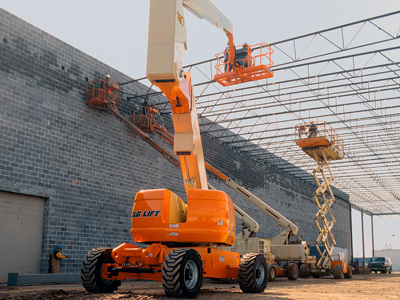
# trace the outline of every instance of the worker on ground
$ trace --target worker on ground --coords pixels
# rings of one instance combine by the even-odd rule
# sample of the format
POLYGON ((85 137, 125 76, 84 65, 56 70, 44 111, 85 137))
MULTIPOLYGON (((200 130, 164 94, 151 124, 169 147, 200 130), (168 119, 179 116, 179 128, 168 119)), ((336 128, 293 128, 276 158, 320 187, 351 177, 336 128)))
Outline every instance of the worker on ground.
POLYGON ((317 127, 313 121, 311 121, 311 124, 309 128, 309 138, 312 138, 317 136, 317 127))
POLYGON ((62 255, 61 250, 62 250, 61 246, 56 246, 51 254, 50 263, 50 273, 60 273, 60 263, 62 259, 70 257, 66 255, 62 255))

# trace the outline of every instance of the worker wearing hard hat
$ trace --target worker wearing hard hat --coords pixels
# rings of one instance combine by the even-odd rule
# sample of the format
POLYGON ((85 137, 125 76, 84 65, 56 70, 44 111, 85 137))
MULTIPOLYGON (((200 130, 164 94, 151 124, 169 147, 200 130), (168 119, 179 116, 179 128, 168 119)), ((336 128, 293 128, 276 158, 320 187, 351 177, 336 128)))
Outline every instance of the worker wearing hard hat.
POLYGON ((61 250, 62 250, 61 246, 56 246, 51 254, 50 263, 50 273, 60 273, 60 261, 65 258, 67 258, 70 256, 64 255, 62 255, 61 250))
POLYGON ((109 88, 111 80, 111 77, 108 73, 106 76, 106 82, 105 86, 106 90, 109 88))
POLYGON ((308 137, 310 138, 317 137, 317 127, 313 121, 311 121, 311 124, 309 128, 309 135, 308 137))
POLYGON ((111 76, 108 74, 107 74, 104 81, 102 80, 100 80, 100 88, 106 91, 107 91, 110 86, 111 82, 111 76))

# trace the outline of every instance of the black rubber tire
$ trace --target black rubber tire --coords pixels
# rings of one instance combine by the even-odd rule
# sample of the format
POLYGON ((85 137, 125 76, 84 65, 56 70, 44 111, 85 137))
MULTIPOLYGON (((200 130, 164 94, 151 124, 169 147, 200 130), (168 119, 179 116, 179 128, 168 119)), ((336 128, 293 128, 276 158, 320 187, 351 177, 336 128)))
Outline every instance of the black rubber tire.
POLYGON ((83 261, 80 272, 81 281, 83 286, 88 292, 95 293, 111 293, 117 290, 121 283, 119 280, 107 280, 101 278, 102 269, 103 263, 112 263, 114 262, 111 257, 111 253, 112 249, 106 248, 97 248, 93 249, 87 253, 83 261))
POLYGON ((274 266, 272 265, 274 264, 268 264, 268 282, 274 282, 276 278, 276 270, 274 266))
POLYGON ((348 272, 344 273, 344 278, 349 279, 353 278, 352 277, 352 272, 353 274, 352 269, 352 267, 351 266, 347 266, 347 271, 348 272))
POLYGON ((239 270, 238 279, 241 290, 245 293, 259 293, 263 292, 266 288, 268 279, 268 268, 265 257, 262 254, 250 253, 242 256, 239 266, 239 270))
POLYGON ((196 250, 192 249, 180 248, 182 249, 175 249, 168 254, 163 264, 162 273, 162 282, 165 294, 170 297, 175 297, 196 298, 198 295, 203 282, 203 263, 199 254, 196 250))
POLYGON ((341 265, 335 265, 332 271, 332 274, 335 279, 341 279, 343 278, 343 274, 342 267, 341 265))
POLYGON ((377 274, 377 271, 375 271, 375 274, 377 274))
POLYGON ((310 274, 310 270, 307 264, 301 264, 299 268, 299 277, 304 278, 308 278, 310 274))
POLYGON ((297 280, 299 275, 299 270, 297 264, 293 263, 289 263, 287 267, 286 274, 288 279, 291 280, 297 280))

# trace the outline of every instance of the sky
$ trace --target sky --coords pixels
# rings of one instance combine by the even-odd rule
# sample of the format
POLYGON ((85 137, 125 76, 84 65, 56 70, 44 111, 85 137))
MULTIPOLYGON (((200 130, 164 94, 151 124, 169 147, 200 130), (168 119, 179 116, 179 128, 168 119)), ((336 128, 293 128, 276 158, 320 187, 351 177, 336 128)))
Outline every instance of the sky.
MULTIPOLYGON (((149 0, 115 0, 111 1, 99 0, 0 0, 0 7, 116 69, 134 78, 145 78, 147 49, 147 38, 149 15, 149 0)), ((400 0, 276 0, 213 0, 212 2, 232 21, 235 44, 255 44, 263 42, 272 43, 325 29, 400 10, 400 0)), ((185 16, 188 33, 188 50, 184 61, 185 65, 213 58, 215 54, 223 51, 227 42, 225 34, 205 21, 199 19, 186 11, 185 16)), ((382 249, 386 243, 400 249, 400 217, 374 217, 375 249, 382 249)), ((361 238, 361 214, 357 211, 352 211, 353 229, 354 255, 362 255, 361 238)), ((370 217, 364 216, 366 256, 372 256, 370 217)))

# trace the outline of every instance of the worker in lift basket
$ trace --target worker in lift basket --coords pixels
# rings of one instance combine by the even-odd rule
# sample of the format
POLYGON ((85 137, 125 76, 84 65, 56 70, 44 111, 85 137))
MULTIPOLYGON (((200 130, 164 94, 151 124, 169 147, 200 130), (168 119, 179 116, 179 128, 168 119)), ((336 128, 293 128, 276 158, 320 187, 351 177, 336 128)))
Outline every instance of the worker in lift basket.
POLYGON ((145 116, 148 116, 149 112, 149 107, 148 98, 146 97, 144 101, 141 105, 141 114, 145 116))
POLYGON ((315 122, 311 121, 311 124, 309 128, 309 135, 308 137, 310 138, 317 137, 317 126, 313 123, 315 122))
POLYGON ((111 78, 109 74, 106 75, 105 86, 105 90, 109 90, 108 89, 111 83, 111 78))
POLYGON ((227 46, 224 51, 224 70, 225 72, 230 71, 232 70, 232 66, 229 61, 229 43, 228 41, 227 46))
POLYGON ((61 260, 65 258, 69 258, 70 257, 66 255, 62 255, 61 250, 62 250, 61 246, 56 246, 51 254, 50 263, 50 273, 60 273, 60 264, 61 260))
POLYGON ((100 89, 102 89, 106 91, 107 91, 110 86, 111 82, 111 77, 108 73, 105 78, 105 81, 101 80, 100 81, 100 89))

